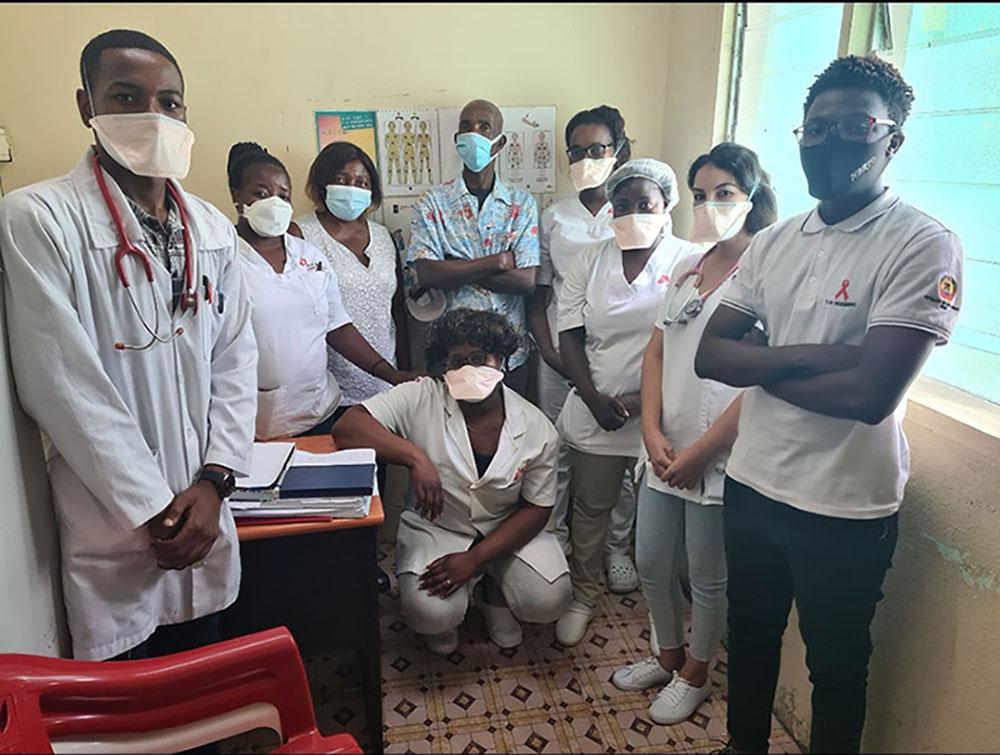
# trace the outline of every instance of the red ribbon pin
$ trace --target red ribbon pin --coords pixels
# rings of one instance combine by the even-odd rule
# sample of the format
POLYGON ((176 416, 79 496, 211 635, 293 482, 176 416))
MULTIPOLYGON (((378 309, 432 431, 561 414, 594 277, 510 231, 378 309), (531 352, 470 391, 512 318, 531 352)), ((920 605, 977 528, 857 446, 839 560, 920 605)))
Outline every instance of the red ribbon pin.
POLYGON ((849 279, 843 279, 840 290, 836 293, 835 300, 842 298, 846 301, 850 300, 849 299, 848 291, 849 283, 849 279))

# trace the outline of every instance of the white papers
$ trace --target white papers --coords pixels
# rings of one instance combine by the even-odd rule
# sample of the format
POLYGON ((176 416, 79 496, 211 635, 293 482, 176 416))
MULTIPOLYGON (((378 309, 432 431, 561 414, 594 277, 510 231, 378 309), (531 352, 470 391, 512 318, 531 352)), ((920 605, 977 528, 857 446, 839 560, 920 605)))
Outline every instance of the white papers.
POLYGON ((374 449, 368 448, 359 448, 326 453, 312 453, 296 449, 292 457, 291 466, 297 467, 308 466, 328 466, 337 465, 376 464, 376 454, 374 449))
POLYGON ((285 499, 273 502, 275 505, 267 504, 261 505, 261 502, 234 502, 230 504, 236 518, 272 518, 304 516, 325 516, 331 519, 340 518, 364 518, 370 513, 371 497, 363 497, 332 499, 285 499))
MULTIPOLYGON (((306 516, 325 516, 331 518, 365 518, 370 512, 371 496, 316 497, 304 498, 279 498, 279 491, 275 488, 265 490, 236 492, 228 503, 237 518, 272 518, 306 516)), ((277 443, 273 444, 254 444, 255 464, 258 458, 258 446, 264 447, 263 452, 268 455, 275 454, 268 446, 288 447, 288 455, 278 474, 279 478, 283 476, 285 467, 328 466, 367 464, 376 465, 376 452, 370 448, 352 449, 327 453, 312 453, 295 449, 293 444, 277 443)), ((373 494, 378 495, 377 482, 373 481, 373 494)))
POLYGON ((256 490, 274 487, 278 482, 287 465, 289 459, 293 454, 295 447, 293 443, 258 443, 254 442, 253 447, 250 475, 245 478, 238 478, 237 490, 256 490))

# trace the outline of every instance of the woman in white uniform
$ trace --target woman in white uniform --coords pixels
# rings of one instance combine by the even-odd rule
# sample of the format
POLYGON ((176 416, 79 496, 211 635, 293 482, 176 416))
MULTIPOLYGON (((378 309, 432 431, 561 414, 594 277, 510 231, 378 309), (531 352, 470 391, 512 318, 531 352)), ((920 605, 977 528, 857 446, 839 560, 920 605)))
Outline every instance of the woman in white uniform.
MULTIPOLYGON (((321 252, 338 279, 345 309, 360 333, 387 362, 405 371, 411 368, 399 257, 387 228, 368 217, 382 202, 381 182, 374 163, 362 149, 348 142, 332 142, 322 150, 311 165, 306 185, 306 193, 317 209, 297 218, 291 229, 292 234, 299 235, 321 252)), ((332 348, 329 352, 329 365, 343 393, 341 412, 388 389, 391 383, 363 370, 332 348)))
POLYGON ((567 561, 553 534, 544 531, 555 496, 558 435, 541 411, 503 384, 506 362, 517 349, 520 341, 502 314, 461 308, 448 312, 433 324, 426 347, 426 362, 434 375, 392 389, 347 412, 334 426, 333 435, 340 448, 374 447, 379 457, 409 467, 411 483, 397 538, 396 563, 403 617, 411 628, 424 636, 430 650, 447 655, 457 648, 459 631, 480 573, 484 575, 480 602, 492 641, 504 648, 517 646, 523 639, 518 620, 539 623, 555 621, 573 597, 567 561))
POLYGON ((412 375, 400 371, 370 345, 357 330, 342 303, 337 276, 324 256, 309 243, 287 233, 292 215, 289 175, 281 162, 255 143, 238 143, 231 148, 228 165, 229 188, 239 216, 236 228, 242 243, 242 259, 253 309, 253 325, 259 349, 256 436, 259 440, 328 433, 341 400, 341 390, 333 373, 327 369, 327 346, 364 373, 389 385, 409 380, 412 375))
POLYGON ((622 668, 613 675, 613 684, 626 691, 666 685, 648 709, 651 719, 661 724, 676 724, 688 718, 709 695, 708 669, 726 628, 726 563, 723 542, 723 485, 727 456, 736 436, 740 404, 740 390, 695 376, 694 359, 704 329, 754 234, 777 220, 774 191, 754 152, 734 143, 721 143, 694 161, 687 177, 694 199, 693 241, 715 243, 707 252, 687 256, 676 266, 671 286, 665 295, 643 360, 641 393, 644 448, 644 472, 640 484, 637 526, 637 558, 644 592, 660 646, 659 654, 622 668), (679 570, 686 554, 693 604, 688 653, 685 649, 679 570))
MULTIPOLYGON (((528 300, 529 322, 542 359, 539 365, 538 382, 539 406, 551 421, 555 422, 572 387, 559 354, 556 323, 559 294, 566 271, 581 250, 596 243, 614 238, 611 228, 612 211, 604 186, 606 179, 632 155, 623 117, 617 109, 603 105, 576 114, 567 123, 565 132, 571 179, 578 194, 557 201, 542 213, 539 226, 540 265, 535 293, 528 300)), ((635 497, 630 475, 625 475, 618 504, 613 509, 606 547, 606 573, 609 590, 618 593, 630 592, 638 587, 639 577, 629 553, 635 518, 635 497)), ((568 509, 570 468, 569 447, 562 443, 560 450, 557 495, 550 526, 566 553, 570 548, 568 509)))
POLYGON ((600 596, 600 563, 611 512, 619 498, 623 475, 632 473, 641 448, 640 405, 640 374, 643 353, 655 320, 658 303, 677 261, 699 248, 672 235, 669 212, 679 200, 674 171, 662 161, 644 159, 627 162, 610 176, 606 184, 614 215, 611 225, 615 237, 582 250, 565 276, 560 294, 558 318, 560 353, 574 386, 556 422, 563 440, 571 449, 572 552, 570 559, 575 600, 557 624, 556 637, 564 645, 575 645, 583 638, 600 596))

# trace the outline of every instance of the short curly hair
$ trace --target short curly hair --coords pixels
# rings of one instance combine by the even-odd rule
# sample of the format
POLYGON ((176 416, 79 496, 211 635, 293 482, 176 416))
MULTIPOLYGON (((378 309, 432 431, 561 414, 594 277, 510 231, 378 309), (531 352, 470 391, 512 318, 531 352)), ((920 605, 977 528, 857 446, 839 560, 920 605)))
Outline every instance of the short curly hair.
POLYGON ((456 345, 467 344, 477 347, 506 361, 520 347, 520 339, 505 316, 497 313, 466 308, 458 308, 447 312, 433 323, 425 347, 425 357, 429 372, 439 375, 443 373, 449 350, 456 345))
POLYGON ((822 93, 832 89, 861 89, 876 92, 887 105, 889 116, 901 127, 908 116, 915 98, 912 87, 904 80, 899 71, 894 65, 873 55, 863 57, 852 55, 848 55, 834 60, 816 79, 810 87, 804 105, 804 113, 807 113, 814 100, 822 93))

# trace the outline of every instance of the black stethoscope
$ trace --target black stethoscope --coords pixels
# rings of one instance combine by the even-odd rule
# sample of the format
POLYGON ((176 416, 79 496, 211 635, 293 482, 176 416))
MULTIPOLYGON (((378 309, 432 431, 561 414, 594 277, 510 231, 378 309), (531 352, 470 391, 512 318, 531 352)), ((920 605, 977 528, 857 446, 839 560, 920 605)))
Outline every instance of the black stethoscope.
MULTIPOLYGON (((96 154, 92 161, 93 170, 101 193, 118 235, 119 243, 114 259, 117 277, 126 290, 131 304, 143 327, 150 336, 149 342, 142 346, 130 345, 118 340, 113 346, 118 350, 146 350, 156 343, 169 344, 184 332, 183 327, 177 327, 171 335, 164 337, 159 335, 161 309, 151 263, 146 252, 134 245, 126 235, 121 214, 110 193, 96 154), (137 256, 153 291, 154 321, 152 329, 139 309, 131 291, 130 282, 125 270, 125 260, 130 255, 137 256)), ((184 249, 184 287, 180 300, 182 312, 190 309, 197 315, 198 307, 196 256, 191 252, 192 247, 186 210, 177 190, 169 180, 166 185, 167 191, 177 206, 182 225, 184 249)))

